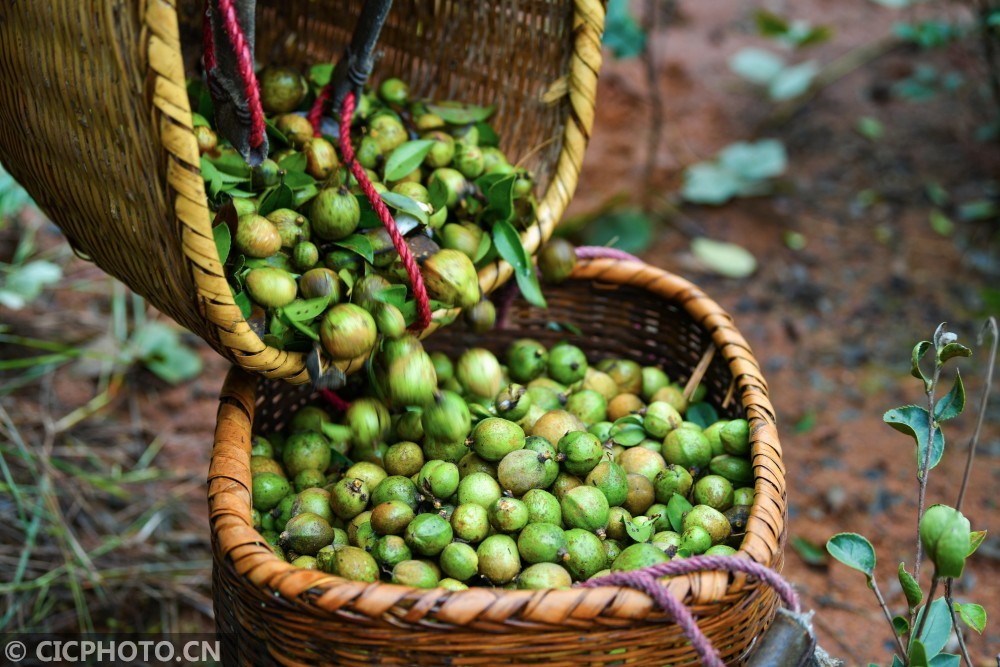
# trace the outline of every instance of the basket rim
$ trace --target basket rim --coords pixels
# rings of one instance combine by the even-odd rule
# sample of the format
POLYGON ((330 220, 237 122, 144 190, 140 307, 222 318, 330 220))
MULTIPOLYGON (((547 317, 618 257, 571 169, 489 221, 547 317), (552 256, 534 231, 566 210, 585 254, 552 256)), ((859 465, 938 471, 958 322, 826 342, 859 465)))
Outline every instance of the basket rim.
MULTIPOLYGON (((209 509, 215 563, 231 565, 244 582, 310 608, 317 614, 340 613, 376 618, 389 613, 395 623, 432 623, 463 627, 495 625, 515 617, 523 627, 553 626, 544 616, 555 608, 571 610, 572 620, 562 619, 560 627, 570 622, 585 627, 616 620, 666 619, 650 597, 635 589, 614 586, 537 591, 472 588, 468 590, 418 589, 394 584, 353 582, 330 574, 297 568, 277 558, 251 523, 249 452, 258 378, 234 366, 228 374, 220 398, 220 408, 209 477, 209 509)), ((780 570, 786 533, 787 503, 781 449, 767 387, 749 347, 726 312, 692 283, 674 274, 642 263, 596 259, 580 261, 570 279, 643 288, 673 302, 709 331, 715 350, 726 358, 750 425, 755 495, 745 537, 737 555, 780 570)), ((739 574, 704 571, 671 578, 664 586, 687 605, 733 604, 764 585, 739 574)))
MULTIPOLYGON (((217 257, 212 229, 212 221, 200 175, 200 161, 190 104, 186 94, 171 94, 171 105, 157 105, 162 114, 160 145, 171 166, 165 171, 172 214, 181 227, 184 254, 198 293, 193 296, 215 336, 206 342, 243 369, 271 378, 281 378, 298 385, 309 381, 304 353, 283 351, 265 344, 242 315, 231 294, 223 265, 217 257)), ((546 191, 539 200, 537 223, 521 233, 521 241, 529 255, 548 239, 568 205, 576 186, 593 123, 597 81, 602 59, 601 42, 605 17, 605 0, 574 0, 571 36, 573 44, 565 85, 553 85, 554 94, 544 100, 550 104, 567 102, 560 154, 546 191)), ((146 23, 152 34, 147 45, 148 66, 158 80, 154 88, 165 87, 174 91, 186 91, 185 73, 181 61, 177 13, 173 7, 146 13, 146 23), (165 31, 161 22, 168 17, 173 25, 165 31)), ((513 276, 513 267, 500 259, 478 271, 482 294, 490 294, 513 276)), ((434 312, 434 322, 420 334, 425 337, 458 314, 458 308, 434 312)), ((332 364, 349 374, 363 367, 365 356, 332 364)))

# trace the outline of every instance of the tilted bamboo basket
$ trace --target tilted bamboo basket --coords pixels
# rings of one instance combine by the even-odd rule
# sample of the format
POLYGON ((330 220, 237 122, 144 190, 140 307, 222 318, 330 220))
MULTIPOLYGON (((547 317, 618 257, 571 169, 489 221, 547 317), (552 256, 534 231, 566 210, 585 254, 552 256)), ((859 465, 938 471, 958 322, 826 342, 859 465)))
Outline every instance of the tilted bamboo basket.
MULTIPOLYGON (((245 370, 298 383, 307 381, 303 355, 268 347, 250 327, 234 302, 214 244, 185 83, 200 53, 201 0, 51 0, 7 4, 0 9, 0 161, 62 230, 79 255, 89 258, 245 370)), ((548 238, 573 194, 592 124, 604 18, 603 0, 396 0, 382 34, 375 80, 393 75, 406 78, 417 96, 496 105, 495 123, 506 153, 534 171, 538 185, 539 224, 525 232, 521 240, 531 254, 548 238)), ((256 60, 301 66, 335 61, 349 40, 363 0, 257 0, 256 60)), ((487 295, 511 276, 511 266, 499 262, 480 271, 481 288, 487 295)))
MULTIPOLYGON (((588 665, 671 666, 698 664, 697 656, 679 629, 645 594, 626 588, 514 591, 479 588, 455 592, 353 582, 319 572, 297 569, 276 558, 251 523, 249 460, 252 434, 280 430, 294 409, 311 398, 306 389, 260 379, 234 368, 223 388, 209 482, 209 500, 215 563, 214 590, 216 617, 228 664, 437 665, 455 666, 533 664, 561 667, 588 665)), ((514 338, 533 337, 548 345, 567 337, 594 358, 626 357, 644 364, 661 364, 671 378, 689 378, 701 363, 709 400, 729 417, 744 416, 750 421, 755 500, 739 554, 780 572, 786 532, 786 500, 783 461, 768 391, 757 361, 729 315, 694 285, 674 275, 640 263, 603 259, 580 261, 570 281, 547 291, 548 311, 515 302, 507 328, 479 336, 453 328, 430 338, 428 347, 453 352, 477 344, 501 353, 514 338), (582 331, 579 337, 551 330, 549 322, 573 323, 582 331)), ((779 603, 773 590, 743 575, 703 572, 671 579, 664 584, 693 611, 701 628, 727 662, 739 664, 754 640, 769 624, 779 603)))

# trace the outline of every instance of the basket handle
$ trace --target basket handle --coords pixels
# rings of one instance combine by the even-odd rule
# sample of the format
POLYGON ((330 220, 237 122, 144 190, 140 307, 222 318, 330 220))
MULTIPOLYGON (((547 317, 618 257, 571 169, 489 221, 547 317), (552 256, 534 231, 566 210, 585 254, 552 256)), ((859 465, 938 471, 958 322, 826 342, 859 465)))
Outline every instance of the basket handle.
POLYGON ((776 591, 786 606, 795 614, 801 613, 798 595, 789 583, 773 570, 761 564, 743 557, 733 556, 711 556, 699 555, 658 564, 632 571, 618 572, 576 584, 581 588, 590 588, 604 586, 626 586, 644 591, 679 625, 706 667, 725 667, 716 649, 698 626, 690 609, 658 581, 659 577, 687 574, 708 570, 748 574, 763 581, 776 591))

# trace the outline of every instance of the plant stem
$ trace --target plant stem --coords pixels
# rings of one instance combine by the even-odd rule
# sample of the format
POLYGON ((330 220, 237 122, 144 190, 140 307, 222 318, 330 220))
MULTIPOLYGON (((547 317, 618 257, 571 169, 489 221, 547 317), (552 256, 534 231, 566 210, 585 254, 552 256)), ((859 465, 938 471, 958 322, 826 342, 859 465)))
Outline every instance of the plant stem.
POLYGON ((660 11, 672 11, 674 7, 672 2, 665 8, 660 8, 660 0, 647 0, 646 22, 646 40, 643 59, 650 103, 650 122, 647 138, 647 155, 645 169, 644 198, 643 207, 649 210, 652 193, 656 159, 661 142, 664 118, 664 107, 662 93, 657 78, 657 53, 654 45, 659 25, 660 11))
POLYGON ((927 599, 923 609, 924 613, 920 616, 920 621, 915 630, 915 632, 911 633, 911 644, 913 639, 919 639, 922 631, 927 621, 927 617, 929 616, 929 609, 934 597, 938 583, 938 578, 936 575, 932 580, 927 599))
POLYGON ((948 578, 945 582, 945 599, 951 615, 952 624, 955 631, 964 660, 969 667, 975 667, 969 655, 963 634, 956 618, 955 612, 952 600, 951 588, 953 582, 953 578, 948 578))
POLYGON ((998 327, 996 319, 991 316, 984 325, 979 337, 978 343, 982 346, 984 335, 988 332, 992 337, 984 390, 980 402, 976 426, 968 446, 968 455, 962 483, 960 489, 955 509, 960 512, 970 478, 972 465, 986 410, 989 395, 991 391, 992 379, 998 347, 998 327))
POLYGON ((892 617, 890 612, 879 589, 876 581, 873 575, 867 580, 876 597, 885 617, 888 622, 897 646, 900 652, 901 659, 906 659, 906 651, 899 636, 895 631, 895 627, 892 622, 892 617))
POLYGON ((921 563, 923 555, 922 543, 919 534, 919 527, 925 508, 925 501, 928 473, 929 475, 931 452, 937 429, 934 417, 934 395, 940 376, 940 367, 935 360, 935 369, 932 381, 926 391, 928 402, 928 431, 927 444, 924 459, 921 463, 919 474, 919 491, 917 525, 917 537, 914 579, 919 582, 921 563))

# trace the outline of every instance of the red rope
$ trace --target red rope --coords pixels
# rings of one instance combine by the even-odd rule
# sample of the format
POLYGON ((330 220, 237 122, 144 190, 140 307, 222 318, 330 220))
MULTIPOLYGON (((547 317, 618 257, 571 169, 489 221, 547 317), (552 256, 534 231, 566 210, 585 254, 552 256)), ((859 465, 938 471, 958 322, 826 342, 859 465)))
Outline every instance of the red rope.
MULTIPOLYGON (((418 265, 396 225, 391 213, 368 178, 363 167, 356 161, 350 138, 350 127, 355 108, 355 93, 350 91, 345 97, 342 108, 339 139, 342 154, 345 162, 380 219, 390 236, 410 279, 417 306, 417 319, 411 328, 418 331, 426 328, 431 323, 431 311, 428 294, 418 265)), ((316 108, 323 109, 319 96, 309 116, 316 130, 321 112, 312 121, 316 108)))
POLYGON ((329 101, 331 94, 331 85, 326 85, 317 96, 315 101, 308 114, 307 117, 314 130, 314 137, 321 137, 321 125, 324 108, 329 101))
POLYGON ((320 392, 322 397, 336 410, 345 413, 350 406, 350 403, 346 401, 334 392, 328 389, 324 388, 320 390, 320 392))
MULTIPOLYGON (((233 45, 237 57, 239 72, 243 83, 251 117, 251 130, 249 141, 250 147, 257 148, 263 143, 266 130, 265 119, 260 96, 260 90, 254 70, 253 58, 249 46, 239 22, 232 0, 218 0, 218 6, 224 23, 224 27, 233 45)), ((208 14, 206 10, 203 35, 205 68, 209 74, 217 67, 213 34, 208 14)))

